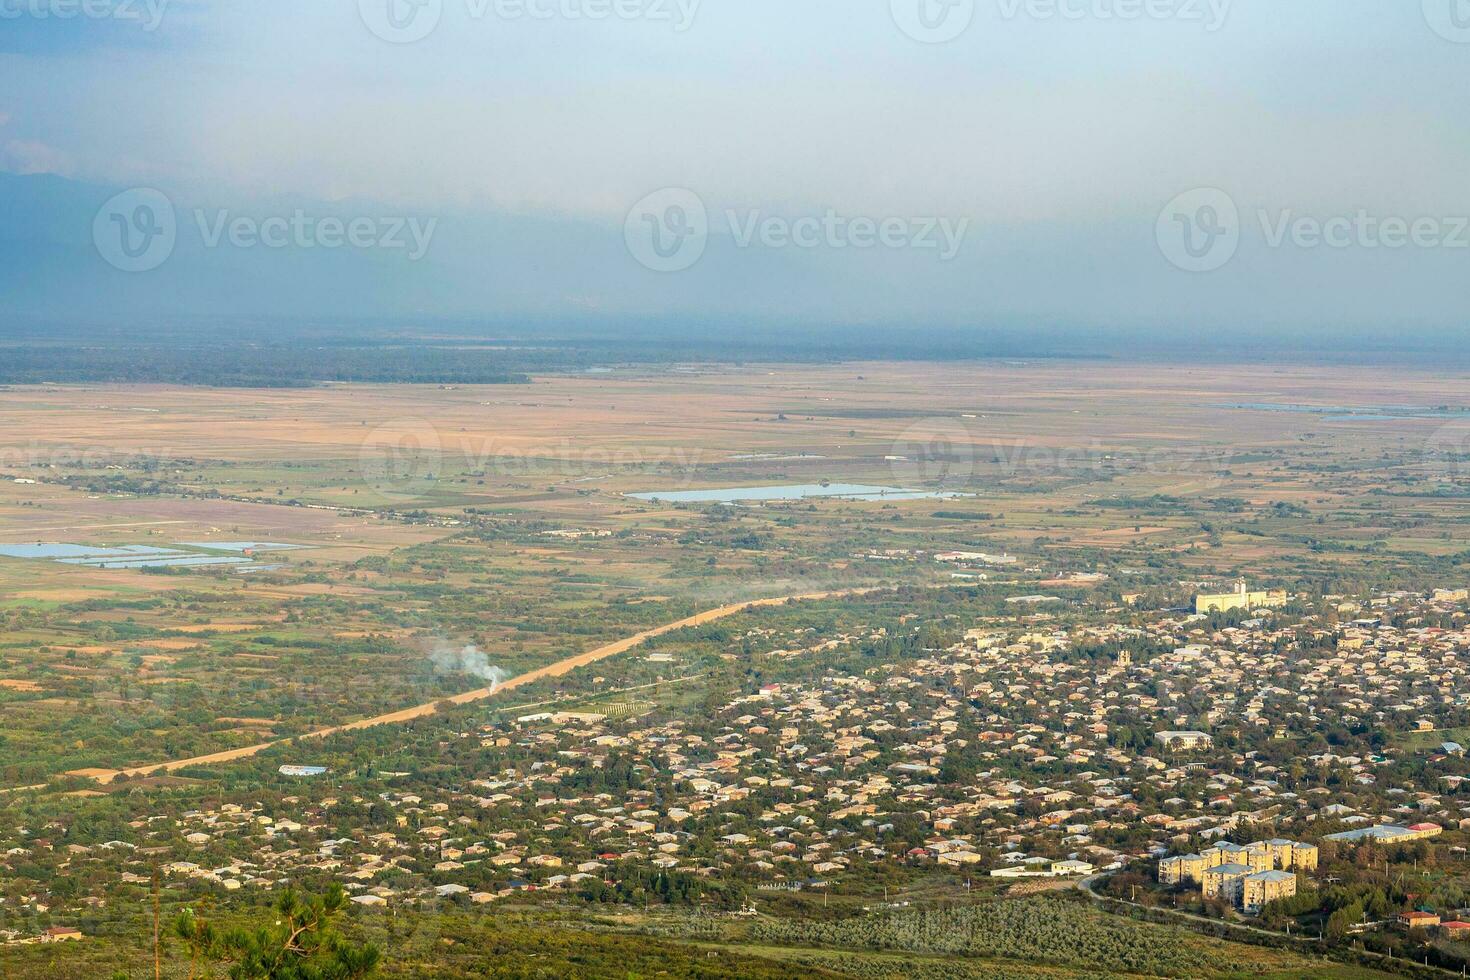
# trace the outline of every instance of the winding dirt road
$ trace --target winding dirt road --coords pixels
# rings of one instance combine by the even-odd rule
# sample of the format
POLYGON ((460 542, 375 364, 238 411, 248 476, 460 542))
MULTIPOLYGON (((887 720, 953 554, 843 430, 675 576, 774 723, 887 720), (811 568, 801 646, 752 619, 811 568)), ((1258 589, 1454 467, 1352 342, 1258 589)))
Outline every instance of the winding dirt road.
POLYGON ((325 737, 341 732, 407 722, 433 714, 438 703, 445 700, 461 705, 480 701, 545 678, 562 676, 574 670, 625 652, 652 638, 683 628, 701 625, 728 617, 752 608, 776 606, 790 602, 816 600, 865 594, 880 590, 872 588, 863 588, 760 599, 722 606, 653 628, 509 679, 495 688, 484 688, 404 709, 292 737, 190 758, 117 770, 87 769, 73 774, 90 776, 101 783, 109 782, 121 773, 131 777, 176 771, 188 767, 230 762, 254 756, 267 749, 294 740, 325 737))

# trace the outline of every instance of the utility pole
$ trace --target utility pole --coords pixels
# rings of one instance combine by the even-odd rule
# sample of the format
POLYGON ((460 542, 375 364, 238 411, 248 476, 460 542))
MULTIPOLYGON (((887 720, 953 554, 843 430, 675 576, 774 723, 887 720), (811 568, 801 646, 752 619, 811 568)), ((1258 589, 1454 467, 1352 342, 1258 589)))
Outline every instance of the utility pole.
POLYGON ((153 914, 153 951, 155 980, 160 980, 161 976, 160 945, 160 908, 159 885, 159 873, 156 863, 153 868, 152 879, 153 914))

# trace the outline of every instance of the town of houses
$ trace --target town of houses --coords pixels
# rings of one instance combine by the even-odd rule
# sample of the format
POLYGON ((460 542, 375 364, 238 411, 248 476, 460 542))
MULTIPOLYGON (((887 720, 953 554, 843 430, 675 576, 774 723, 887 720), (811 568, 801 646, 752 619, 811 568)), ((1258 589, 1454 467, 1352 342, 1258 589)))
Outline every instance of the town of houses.
POLYGON ((762 680, 690 717, 549 710, 441 734, 442 765, 431 772, 357 772, 346 782, 294 768, 293 792, 137 816, 106 840, 88 839, 82 821, 0 828, 0 913, 13 941, 34 941, 45 928, 69 928, 120 888, 147 889, 153 876, 202 892, 269 891, 302 880, 337 880, 364 907, 434 900, 473 905, 544 895, 595 898, 652 875, 694 894, 723 894, 736 906, 749 891, 829 889, 881 869, 974 879, 1087 878, 1134 869, 1254 913, 1316 872, 1318 847, 1345 848, 1365 840, 1432 840, 1448 860, 1464 860, 1470 810, 1464 749, 1436 731, 1470 724, 1470 630, 1463 591, 1302 599, 1301 611, 1257 608, 1237 617, 1128 608, 1082 614, 1042 606, 965 625, 947 645, 840 670, 821 667, 883 631, 822 641, 761 631, 754 638, 768 649, 762 680), (28 870, 40 867, 84 886, 41 888, 28 870))

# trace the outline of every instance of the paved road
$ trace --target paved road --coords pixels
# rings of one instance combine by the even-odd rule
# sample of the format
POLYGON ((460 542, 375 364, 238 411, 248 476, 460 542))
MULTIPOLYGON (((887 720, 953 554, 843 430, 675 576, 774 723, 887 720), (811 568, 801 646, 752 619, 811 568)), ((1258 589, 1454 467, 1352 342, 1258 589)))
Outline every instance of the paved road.
POLYGON ((1087 877, 1078 881, 1077 887, 1094 900, 1100 902, 1107 900, 1165 913, 1175 917, 1214 926, 1219 926, 1297 942, 1316 942, 1315 938, 1301 935, 1282 932, 1200 915, 1163 906, 1150 907, 1109 896, 1105 897, 1098 894, 1093 890, 1093 883, 1106 878, 1108 874, 1104 873, 1087 877))
POLYGON ((229 762, 254 756, 267 749, 299 738, 319 738, 342 732, 411 721, 433 714, 438 703, 445 700, 461 705, 480 701, 543 679, 562 676, 576 669, 625 652, 652 638, 677 630, 720 620, 752 608, 776 606, 789 602, 815 600, 865 594, 880 590, 871 587, 768 598, 721 606, 656 627, 515 677, 493 688, 484 688, 342 725, 317 730, 287 739, 281 739, 205 755, 119 770, 85 770, 80 772, 102 783, 108 783, 120 773, 133 777, 173 771, 194 766, 229 762))

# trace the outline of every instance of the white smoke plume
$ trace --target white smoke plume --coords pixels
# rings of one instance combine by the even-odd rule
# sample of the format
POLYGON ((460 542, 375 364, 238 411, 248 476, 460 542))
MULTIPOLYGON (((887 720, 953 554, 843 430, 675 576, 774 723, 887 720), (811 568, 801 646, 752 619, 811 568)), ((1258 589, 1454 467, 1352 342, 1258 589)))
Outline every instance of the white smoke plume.
POLYGON ((485 680, 493 693, 510 676, 505 670, 490 663, 486 654, 473 644, 457 647, 444 640, 436 640, 430 652, 430 659, 437 672, 463 674, 485 680))

